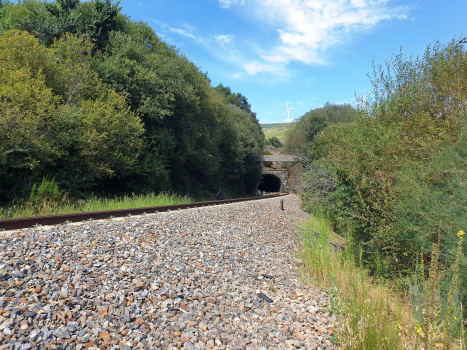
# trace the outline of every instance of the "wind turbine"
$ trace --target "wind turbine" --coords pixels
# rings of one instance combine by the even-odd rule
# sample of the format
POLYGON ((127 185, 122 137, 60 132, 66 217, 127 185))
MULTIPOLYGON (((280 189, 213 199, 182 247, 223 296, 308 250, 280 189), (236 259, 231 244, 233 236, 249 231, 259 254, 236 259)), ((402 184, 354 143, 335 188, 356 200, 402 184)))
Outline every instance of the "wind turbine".
POLYGON ((289 114, 289 110, 293 109, 295 109, 288 106, 288 102, 286 101, 287 108, 283 115, 285 115, 286 112, 288 115, 288 122, 290 122, 289 114))
POLYGON ((354 105, 358 105, 362 107, 360 108, 364 108, 367 107, 368 104, 365 102, 367 97, 367 92, 362 99, 361 98, 360 102, 355 103, 354 105))

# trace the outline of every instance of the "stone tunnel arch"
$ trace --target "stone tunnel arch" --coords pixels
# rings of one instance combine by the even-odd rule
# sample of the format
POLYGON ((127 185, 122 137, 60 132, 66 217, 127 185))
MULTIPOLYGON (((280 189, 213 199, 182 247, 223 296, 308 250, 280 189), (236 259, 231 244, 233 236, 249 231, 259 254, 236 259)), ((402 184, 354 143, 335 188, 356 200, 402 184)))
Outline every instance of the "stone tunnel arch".
POLYGON ((281 179, 277 176, 273 174, 264 174, 262 178, 262 180, 258 187, 258 189, 262 192, 280 192, 281 188, 281 179))

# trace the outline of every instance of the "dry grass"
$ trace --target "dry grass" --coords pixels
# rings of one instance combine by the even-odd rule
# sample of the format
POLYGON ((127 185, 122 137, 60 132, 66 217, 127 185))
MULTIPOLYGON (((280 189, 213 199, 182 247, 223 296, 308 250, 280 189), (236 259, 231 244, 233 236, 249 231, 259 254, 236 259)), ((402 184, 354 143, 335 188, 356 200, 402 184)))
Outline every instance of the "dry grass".
POLYGON ((414 317, 413 308, 408 298, 404 298, 387 281, 376 279, 370 276, 364 268, 355 264, 355 256, 345 248, 339 249, 342 239, 335 235, 326 220, 313 216, 299 227, 300 252, 303 263, 302 277, 307 283, 319 286, 330 293, 330 311, 338 317, 338 323, 335 328, 337 332, 333 339, 344 349, 366 350, 381 349, 463 349, 461 340, 453 342, 442 335, 442 330, 436 331, 437 342, 427 342, 427 336, 414 317), (446 339, 446 343, 442 341, 438 339, 446 339))

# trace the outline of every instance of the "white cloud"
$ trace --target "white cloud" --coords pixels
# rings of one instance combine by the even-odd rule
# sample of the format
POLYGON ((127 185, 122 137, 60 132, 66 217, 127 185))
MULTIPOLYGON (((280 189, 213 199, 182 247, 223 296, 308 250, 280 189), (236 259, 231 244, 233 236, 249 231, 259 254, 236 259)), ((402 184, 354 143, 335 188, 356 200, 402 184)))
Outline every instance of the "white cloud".
POLYGON ((255 61, 243 65, 244 70, 250 75, 255 75, 262 72, 273 72, 278 70, 279 69, 275 66, 266 64, 263 64, 257 61, 255 61))
MULTIPOLYGON (((217 43, 216 48, 232 43, 235 39, 235 35, 231 34, 222 34, 210 35, 205 37, 197 34, 197 28, 190 24, 191 23, 183 22, 178 24, 176 28, 166 23, 160 22, 154 19, 148 18, 149 21, 153 22, 161 27, 163 31, 177 34, 186 37, 193 39, 194 41, 204 45, 210 46, 211 42, 217 43)), ((165 35, 159 32, 158 33, 159 36, 164 37, 165 35)))
POLYGON ((236 0, 218 0, 221 7, 227 8, 233 5, 245 5, 245 13, 252 13, 255 20, 265 22, 277 29, 278 37, 278 44, 267 54, 261 56, 265 61, 286 63, 292 60, 301 61, 308 64, 322 63, 322 52, 329 47, 345 42, 357 33, 373 27, 384 20, 399 19, 407 19, 407 15, 410 9, 406 7, 392 7, 389 0, 251 0, 247 2, 236 0))
MULTIPOLYGON (((204 39, 195 35, 196 29, 197 28, 193 27, 190 23, 178 23, 177 27, 173 27, 167 23, 161 22, 151 18, 147 18, 147 20, 156 24, 161 27, 163 31, 173 33, 190 38, 196 41, 203 41, 204 39)), ((165 35, 159 31, 158 31, 157 35, 161 37, 165 37, 165 35)))
POLYGON ((233 5, 242 5, 246 2, 243 0, 218 0, 219 2, 219 6, 222 8, 228 8, 232 6, 233 5))
POLYGON ((220 43, 222 44, 226 44, 232 42, 235 38, 235 36, 230 34, 226 35, 214 35, 214 39, 220 43))
POLYGON ((287 63, 287 59, 280 55, 273 55, 269 56, 265 55, 261 55, 261 58, 265 59, 266 61, 273 62, 287 63))
POLYGON ((171 33, 175 33, 180 35, 194 39, 195 39, 195 36, 190 32, 184 29, 169 27, 168 29, 171 33))
POLYGON ((241 67, 241 70, 230 76, 235 78, 243 80, 247 80, 249 77, 258 76, 263 83, 268 82, 270 83, 278 79, 282 81, 286 81, 290 78, 289 74, 284 64, 278 64, 274 63, 272 64, 255 61, 245 63, 244 58, 238 57, 233 63, 241 67), (274 79, 265 78, 268 76, 274 79), (268 75, 264 75, 264 73, 268 73, 268 75))

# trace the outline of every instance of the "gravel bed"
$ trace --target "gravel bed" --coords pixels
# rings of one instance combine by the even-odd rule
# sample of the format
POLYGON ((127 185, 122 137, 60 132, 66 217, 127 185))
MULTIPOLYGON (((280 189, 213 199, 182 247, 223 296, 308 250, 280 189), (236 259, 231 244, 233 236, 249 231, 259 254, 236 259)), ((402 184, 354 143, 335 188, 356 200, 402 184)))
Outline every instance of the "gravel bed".
POLYGON ((334 321, 326 310, 329 297, 319 289, 302 284, 297 274, 297 241, 294 224, 308 215, 299 209, 299 200, 296 195, 283 196, 285 211, 279 209, 279 198, 150 215, 20 230, 0 235, 0 349, 261 349, 334 349, 329 340, 334 321))

